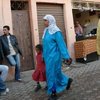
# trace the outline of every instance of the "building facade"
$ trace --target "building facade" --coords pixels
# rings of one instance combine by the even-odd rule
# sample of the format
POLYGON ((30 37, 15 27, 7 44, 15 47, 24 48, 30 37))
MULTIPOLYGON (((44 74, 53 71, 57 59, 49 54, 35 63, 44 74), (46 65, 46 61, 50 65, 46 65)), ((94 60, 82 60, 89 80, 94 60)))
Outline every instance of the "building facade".
POLYGON ((75 59, 74 54, 74 42, 76 41, 75 38, 74 26, 73 11, 72 12, 73 7, 72 3, 75 2, 81 2, 79 1, 86 2, 95 2, 99 3, 100 1, 100 0, 48 0, 50 1, 46 0, 0 0, 0 34, 2 34, 2 29, 3 25, 9 25, 11 28, 11 33, 15 34, 18 39, 19 43, 25 57, 25 58, 24 62, 22 59, 22 66, 23 66, 22 70, 28 70, 33 68, 33 63, 35 63, 35 59, 34 61, 35 55, 35 45, 42 41, 41 40, 41 39, 43 32, 44 27, 43 22, 43 16, 47 15, 45 14, 50 14, 54 15, 57 21, 57 25, 59 26, 62 31, 64 35, 65 40, 71 56, 74 60, 75 59))

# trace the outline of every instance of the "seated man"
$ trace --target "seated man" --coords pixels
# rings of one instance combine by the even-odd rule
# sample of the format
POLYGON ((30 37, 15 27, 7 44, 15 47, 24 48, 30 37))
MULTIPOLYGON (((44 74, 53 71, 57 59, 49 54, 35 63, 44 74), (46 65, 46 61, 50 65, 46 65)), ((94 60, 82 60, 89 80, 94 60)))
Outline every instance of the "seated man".
MULTIPOLYGON (((9 92, 9 90, 6 86, 4 82, 6 80, 8 72, 8 66, 4 65, 2 65, 3 58, 3 54, 1 44, 0 46, 0 95, 6 95, 7 92, 9 92)), ((0 43, 1 43, 1 42, 0 41, 0 43)))
POLYGON ((8 66, 4 65, 0 65, 0 73, 1 71, 0 76, 0 95, 6 95, 7 92, 9 92, 9 90, 6 86, 4 82, 6 80, 8 72, 8 66))
POLYGON ((9 26, 5 26, 4 25, 3 30, 4 35, 2 35, 0 41, 1 41, 1 45, 4 57, 6 58, 8 62, 11 66, 12 71, 11 72, 12 79, 14 79, 19 82, 23 81, 21 80, 20 67, 20 55, 23 57, 22 53, 19 47, 17 39, 14 35, 10 34, 10 27, 9 26))

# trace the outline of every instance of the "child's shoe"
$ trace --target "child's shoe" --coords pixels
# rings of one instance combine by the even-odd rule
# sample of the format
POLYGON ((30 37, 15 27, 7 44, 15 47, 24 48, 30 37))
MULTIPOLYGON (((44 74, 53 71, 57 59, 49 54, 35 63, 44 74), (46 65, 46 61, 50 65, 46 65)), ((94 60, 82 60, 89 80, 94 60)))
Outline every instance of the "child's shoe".
POLYGON ((47 90, 48 88, 48 86, 45 86, 44 90, 47 90))
POLYGON ((36 92, 40 90, 41 89, 41 85, 37 85, 37 86, 34 91, 36 92))
POLYGON ((51 94, 51 96, 47 99, 50 100, 57 100, 57 95, 55 94, 51 94))
POLYGON ((73 81, 73 79, 71 78, 69 78, 67 88, 66 86, 66 90, 69 90, 73 81))

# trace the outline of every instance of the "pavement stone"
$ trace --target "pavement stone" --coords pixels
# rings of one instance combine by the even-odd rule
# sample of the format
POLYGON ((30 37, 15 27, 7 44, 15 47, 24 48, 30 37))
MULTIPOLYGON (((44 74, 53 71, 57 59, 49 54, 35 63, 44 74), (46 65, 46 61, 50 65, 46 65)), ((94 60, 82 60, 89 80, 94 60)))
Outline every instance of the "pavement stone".
MULTIPOLYGON (((65 65, 64 64, 62 68, 65 74, 68 75, 74 79, 73 83, 72 84, 72 89, 68 91, 65 90, 57 96, 59 97, 58 100, 100 100, 100 60, 89 63, 85 64, 78 63, 74 64, 73 64, 69 66, 70 68, 68 69, 68 66, 65 65)), ((10 91, 6 96, 0 96, 0 100, 47 100, 48 96, 46 93, 45 89, 44 91, 45 83, 41 83, 42 85, 42 89, 36 93, 34 91, 34 87, 36 86, 35 82, 31 78, 33 70, 30 71, 22 72, 21 74, 23 81, 22 83, 11 81, 13 82, 7 82, 7 87, 9 87, 10 91)))

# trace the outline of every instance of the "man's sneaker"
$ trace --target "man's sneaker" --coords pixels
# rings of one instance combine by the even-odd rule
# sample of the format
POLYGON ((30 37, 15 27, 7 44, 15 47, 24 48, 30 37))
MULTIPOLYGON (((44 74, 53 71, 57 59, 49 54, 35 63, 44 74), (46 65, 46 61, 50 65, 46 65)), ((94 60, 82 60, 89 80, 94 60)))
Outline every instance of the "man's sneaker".
POLYGON ((7 94, 5 90, 4 92, 2 92, 1 91, 0 96, 5 96, 7 94))
POLYGON ((5 91, 0 93, 0 96, 4 96, 9 92, 9 88, 5 88, 7 89, 5 91))
POLYGON ((73 79, 71 78, 69 78, 67 88, 66 86, 66 90, 69 90, 73 81, 73 79))
POLYGON ((18 82, 22 82, 22 79, 17 79, 19 80, 15 80, 18 82))
POLYGON ((9 88, 6 88, 6 93, 9 93, 9 88))
POLYGON ((34 91, 36 92, 40 90, 41 89, 41 85, 37 85, 37 86, 34 91))

